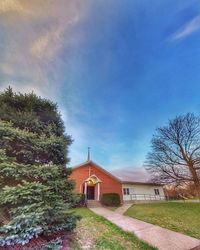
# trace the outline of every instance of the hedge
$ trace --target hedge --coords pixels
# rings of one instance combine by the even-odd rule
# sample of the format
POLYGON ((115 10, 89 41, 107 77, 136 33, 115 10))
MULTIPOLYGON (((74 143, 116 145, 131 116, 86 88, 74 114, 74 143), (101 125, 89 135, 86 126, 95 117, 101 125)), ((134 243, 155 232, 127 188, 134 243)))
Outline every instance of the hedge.
POLYGON ((120 197, 118 193, 104 193, 101 198, 101 202, 103 205, 110 206, 119 206, 121 202, 120 201, 120 197))

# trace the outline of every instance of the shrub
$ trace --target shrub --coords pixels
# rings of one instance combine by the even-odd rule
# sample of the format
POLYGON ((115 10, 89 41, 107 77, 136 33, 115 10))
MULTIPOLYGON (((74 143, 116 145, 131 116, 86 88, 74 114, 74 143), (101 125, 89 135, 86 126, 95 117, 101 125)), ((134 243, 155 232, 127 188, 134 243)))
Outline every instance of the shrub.
POLYGON ((73 204, 74 202, 73 207, 84 207, 86 204, 85 194, 81 193, 76 193, 74 196, 73 204))
POLYGON ((120 204, 120 197, 118 193, 106 193, 102 195, 101 202, 103 205, 110 206, 119 206, 120 204))
POLYGON ((62 249, 62 240, 59 236, 59 238, 57 238, 53 240, 52 240, 47 244, 44 246, 43 246, 41 250, 58 250, 62 249))

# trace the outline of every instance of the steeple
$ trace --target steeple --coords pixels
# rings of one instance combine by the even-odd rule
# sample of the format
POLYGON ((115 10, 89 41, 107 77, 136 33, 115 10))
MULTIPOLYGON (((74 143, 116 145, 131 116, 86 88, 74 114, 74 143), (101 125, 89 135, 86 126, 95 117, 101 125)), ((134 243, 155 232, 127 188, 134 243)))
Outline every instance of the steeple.
POLYGON ((88 147, 88 156, 87 161, 90 161, 90 147, 88 147))

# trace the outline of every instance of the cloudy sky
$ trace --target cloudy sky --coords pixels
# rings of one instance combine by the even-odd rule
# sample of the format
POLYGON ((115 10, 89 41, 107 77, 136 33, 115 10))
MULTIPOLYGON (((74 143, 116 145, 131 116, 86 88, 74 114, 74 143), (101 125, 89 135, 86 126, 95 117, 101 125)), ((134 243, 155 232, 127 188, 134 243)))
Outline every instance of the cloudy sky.
POLYGON ((176 115, 191 112, 199 114, 200 106, 200 1, 190 0, 168 0, 164 1, 152 0, 56 0, 0 0, 0 90, 4 89, 10 84, 15 91, 29 92, 33 90, 40 95, 51 99, 57 102, 66 125, 66 132, 74 137, 74 142, 70 149, 71 165, 77 164, 86 160, 88 146, 92 147, 92 159, 109 170, 121 168, 137 169, 142 167, 146 154, 150 149, 150 141, 156 127, 164 125, 168 120, 176 115))

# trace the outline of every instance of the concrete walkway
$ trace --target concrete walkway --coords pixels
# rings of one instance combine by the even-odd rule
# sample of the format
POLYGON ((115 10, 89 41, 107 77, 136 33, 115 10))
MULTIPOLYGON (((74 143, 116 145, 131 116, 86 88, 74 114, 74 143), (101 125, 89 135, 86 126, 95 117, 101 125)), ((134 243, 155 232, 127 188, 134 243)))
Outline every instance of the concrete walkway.
POLYGON ((93 212, 107 219, 125 231, 131 232, 135 234, 138 238, 148 243, 153 246, 157 247, 160 250, 189 250, 196 247, 200 245, 200 240, 166 229, 135 219, 120 214, 114 211, 114 212, 103 207, 97 208, 90 208, 93 212))
POLYGON ((126 203, 128 204, 124 204, 116 209, 114 212, 118 213, 122 215, 129 209, 127 208, 129 208, 134 204, 130 204, 126 203))

